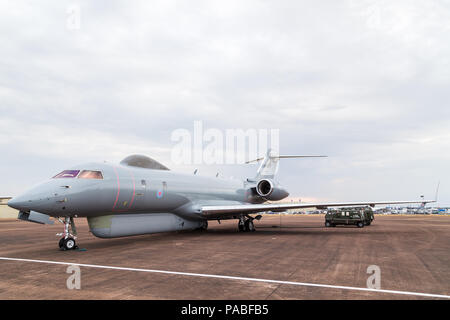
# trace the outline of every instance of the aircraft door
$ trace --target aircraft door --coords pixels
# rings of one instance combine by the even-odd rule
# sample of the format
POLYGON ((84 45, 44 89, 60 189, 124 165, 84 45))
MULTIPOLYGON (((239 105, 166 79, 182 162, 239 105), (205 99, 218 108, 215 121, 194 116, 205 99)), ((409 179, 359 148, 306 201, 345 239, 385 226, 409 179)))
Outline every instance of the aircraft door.
POLYGON ((135 197, 134 201, 133 208, 142 210, 146 208, 146 204, 148 196, 148 188, 149 180, 143 179, 137 179, 135 183, 135 197))

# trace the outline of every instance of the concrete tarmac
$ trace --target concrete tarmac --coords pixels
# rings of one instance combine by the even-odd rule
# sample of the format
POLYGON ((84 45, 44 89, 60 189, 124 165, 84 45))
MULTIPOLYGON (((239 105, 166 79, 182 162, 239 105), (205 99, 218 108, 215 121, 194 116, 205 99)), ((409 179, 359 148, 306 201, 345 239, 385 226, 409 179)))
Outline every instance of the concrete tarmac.
POLYGON ((274 280, 326 285, 321 287, 175 274, 101 268, 81 267, 81 290, 68 290, 66 283, 68 278, 67 265, 21 261, 0 260, 0 299, 244 299, 435 299, 430 297, 327 287, 336 286, 367 288, 367 267, 377 265, 381 272, 381 289, 444 295, 450 295, 450 216, 376 216, 372 225, 360 229, 352 226, 325 228, 323 215, 307 215, 283 216, 276 215, 266 215, 259 221, 255 221, 256 233, 237 233, 237 220, 224 221, 220 224, 210 220, 208 231, 168 233, 109 239, 98 239, 91 234, 84 218, 76 219, 79 246, 86 251, 59 251, 56 233, 63 232, 61 223, 50 226, 15 220, 0 220, 0 257, 87 264, 109 267, 119 267, 274 280))

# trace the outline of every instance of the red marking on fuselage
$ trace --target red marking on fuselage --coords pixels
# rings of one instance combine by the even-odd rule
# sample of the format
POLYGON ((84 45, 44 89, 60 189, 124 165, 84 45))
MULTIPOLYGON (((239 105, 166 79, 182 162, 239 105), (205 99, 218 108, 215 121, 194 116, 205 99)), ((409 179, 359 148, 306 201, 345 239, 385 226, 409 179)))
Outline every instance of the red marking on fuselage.
POLYGON ((119 197, 120 193, 120 185, 119 176, 117 171, 115 167, 113 167, 115 173, 117 178, 118 189, 115 202, 114 203, 112 210, 113 209, 116 207, 119 197))
POLYGON ((135 179, 133 173, 130 171, 129 171, 132 178, 133 184, 133 191, 132 198, 129 205, 129 207, 130 209, 132 205, 135 198, 135 179))

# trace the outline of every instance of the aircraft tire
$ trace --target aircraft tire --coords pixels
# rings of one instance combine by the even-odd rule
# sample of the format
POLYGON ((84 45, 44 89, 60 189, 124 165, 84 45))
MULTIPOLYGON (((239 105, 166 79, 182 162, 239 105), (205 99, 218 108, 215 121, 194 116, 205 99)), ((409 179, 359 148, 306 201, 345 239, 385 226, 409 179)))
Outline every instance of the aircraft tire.
POLYGON ((325 227, 331 227, 331 223, 327 221, 325 223, 325 227))
POLYGON ((63 244, 63 248, 66 250, 72 250, 76 248, 76 244, 75 239, 74 239, 70 237, 66 239, 65 239, 63 244))
POLYGON ((247 219, 249 220, 246 220, 245 225, 245 231, 249 232, 253 232, 257 229, 255 229, 253 221, 251 219, 247 219))
POLYGON ((359 228, 363 228, 364 227, 364 223, 362 222, 358 222, 357 225, 359 228))
POLYGON ((61 248, 62 249, 64 245, 64 242, 65 238, 64 237, 60 239, 59 242, 59 248, 61 248))
POLYGON ((202 225, 197 229, 201 231, 206 231, 208 228, 208 222, 206 221, 204 221, 202 225))

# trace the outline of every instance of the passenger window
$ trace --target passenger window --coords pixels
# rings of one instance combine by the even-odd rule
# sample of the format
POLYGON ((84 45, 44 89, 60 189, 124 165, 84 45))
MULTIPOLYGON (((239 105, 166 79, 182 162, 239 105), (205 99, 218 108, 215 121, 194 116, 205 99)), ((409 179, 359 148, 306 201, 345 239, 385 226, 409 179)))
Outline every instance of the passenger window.
POLYGON ((83 170, 78 177, 80 179, 103 179, 102 173, 99 171, 83 170))
POLYGON ((79 170, 65 170, 55 176, 52 178, 75 178, 78 174, 81 171, 79 170))

